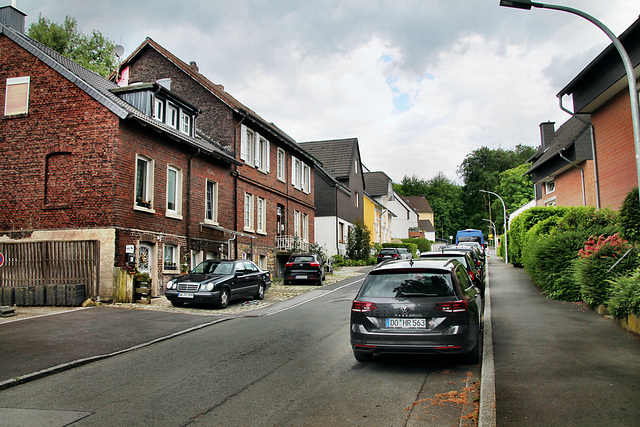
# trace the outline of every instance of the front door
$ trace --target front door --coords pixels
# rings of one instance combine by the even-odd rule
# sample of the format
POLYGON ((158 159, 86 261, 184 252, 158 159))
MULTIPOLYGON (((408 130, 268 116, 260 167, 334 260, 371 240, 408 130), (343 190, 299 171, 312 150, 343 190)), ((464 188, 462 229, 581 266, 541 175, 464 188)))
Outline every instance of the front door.
MULTIPOLYGON (((144 273, 148 273, 150 277, 152 277, 153 265, 153 246, 150 244, 141 242, 139 245, 138 262, 137 268, 140 272, 144 273)), ((154 285, 153 279, 151 285, 152 291, 152 295, 155 296, 157 295, 154 285)))

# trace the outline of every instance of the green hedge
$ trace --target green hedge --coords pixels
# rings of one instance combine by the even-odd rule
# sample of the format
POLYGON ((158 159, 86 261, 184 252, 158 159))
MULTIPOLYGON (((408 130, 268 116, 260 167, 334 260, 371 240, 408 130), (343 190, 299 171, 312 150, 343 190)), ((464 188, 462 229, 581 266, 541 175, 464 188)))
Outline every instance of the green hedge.
POLYGON ((640 314, 640 269, 636 268, 630 275, 618 277, 609 281, 610 289, 610 296, 607 304, 611 313, 617 316, 624 316, 630 314, 640 314))

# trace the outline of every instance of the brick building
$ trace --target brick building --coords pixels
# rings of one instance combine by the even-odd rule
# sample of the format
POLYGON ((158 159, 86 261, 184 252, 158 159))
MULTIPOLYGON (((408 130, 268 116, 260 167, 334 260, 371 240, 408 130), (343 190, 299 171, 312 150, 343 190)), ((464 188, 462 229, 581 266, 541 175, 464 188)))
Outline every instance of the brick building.
POLYGON ((204 226, 215 231, 222 231, 233 244, 233 257, 253 259, 262 269, 268 269, 278 275, 292 250, 305 250, 308 244, 314 241, 314 217, 315 209, 313 187, 315 160, 290 137, 273 124, 268 122, 224 90, 223 86, 214 83, 201 74, 195 62, 186 63, 148 37, 122 64, 119 73, 112 78, 120 85, 125 86, 150 82, 159 82, 171 88, 171 92, 194 103, 201 110, 195 128, 198 137, 224 147, 239 164, 234 164, 228 189, 233 194, 224 200, 228 208, 224 210, 229 225, 211 224, 204 226))
MULTIPOLYGON (((0 42, 0 87, 3 116, 0 122, 0 174, 3 184, 0 190, 0 249, 9 250, 19 244, 30 250, 48 242, 92 242, 97 254, 91 263, 94 274, 87 279, 66 275, 70 280, 85 281, 89 295, 112 299, 118 270, 129 261, 151 275, 153 295, 161 293, 165 282, 179 271, 183 261, 193 262, 204 257, 227 255, 232 235, 227 232, 247 220, 242 211, 237 215, 236 197, 251 190, 256 200, 267 197, 271 190, 264 184, 249 186, 247 182, 257 178, 238 179, 242 162, 216 142, 196 135, 201 110, 159 83, 121 87, 87 70, 24 35, 24 14, 8 6, 1 9, 0 42)), ((64 254, 47 254, 46 259, 36 259, 30 251, 18 256, 8 257, 0 272, 3 286, 21 275, 33 273, 32 281, 47 280, 42 270, 61 268, 71 260, 64 254)), ((309 215, 312 211, 311 196, 307 193, 303 210, 309 215)), ((250 116, 244 122, 255 125, 250 116)), ((266 233, 276 233, 273 226, 266 233)))
MULTIPOLYGON (((572 95, 574 112, 578 114, 589 114, 595 137, 595 158, 596 162, 594 182, 596 194, 596 206, 618 209, 629 191, 638 185, 638 180, 630 104, 630 97, 627 76, 619 54, 613 45, 610 45, 575 77, 557 96, 561 99, 565 96, 572 95)), ((640 72, 640 18, 618 37, 628 54, 634 67, 636 79, 640 72)))

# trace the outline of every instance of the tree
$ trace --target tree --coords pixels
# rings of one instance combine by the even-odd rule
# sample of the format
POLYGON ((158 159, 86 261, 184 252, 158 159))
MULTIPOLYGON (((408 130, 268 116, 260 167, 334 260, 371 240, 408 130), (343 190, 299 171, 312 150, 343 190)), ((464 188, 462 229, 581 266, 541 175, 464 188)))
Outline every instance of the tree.
POLYGON ((82 66, 101 75, 106 78, 117 66, 117 58, 113 52, 114 43, 106 38, 98 30, 93 30, 90 36, 78 32, 76 19, 67 15, 63 24, 54 23, 40 14, 38 20, 30 26, 28 32, 29 36, 82 66))
POLYGON ((529 167, 526 163, 505 171, 500 174, 500 183, 496 192, 503 197, 508 215, 532 200, 534 196, 534 189, 532 180, 530 175, 525 175, 529 167))
POLYGON ((354 226, 349 229, 347 246, 346 249, 346 253, 349 258, 355 260, 366 260, 370 257, 371 247, 371 235, 370 231, 361 219, 356 219, 354 226))

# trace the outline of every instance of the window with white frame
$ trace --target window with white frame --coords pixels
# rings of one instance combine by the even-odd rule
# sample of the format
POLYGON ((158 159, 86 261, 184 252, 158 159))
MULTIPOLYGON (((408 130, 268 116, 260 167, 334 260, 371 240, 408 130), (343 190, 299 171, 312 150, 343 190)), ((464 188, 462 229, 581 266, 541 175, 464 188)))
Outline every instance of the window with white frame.
POLYGON ((168 166, 167 171, 167 215, 174 217, 181 217, 182 211, 182 171, 172 166, 168 166))
POLYGON ((177 107, 173 105, 169 104, 167 107, 166 124, 175 129, 179 128, 178 127, 178 114, 179 112, 177 107))
POLYGON ((10 78, 6 80, 5 104, 4 115, 7 116, 23 114, 28 114, 29 95, 30 79, 29 75, 24 77, 10 78))
POLYGON ((164 244, 164 270, 176 270, 179 268, 177 260, 178 260, 178 247, 173 244, 164 244))
POLYGON ((277 153, 277 179, 284 182, 286 181, 285 165, 286 159, 284 150, 280 148, 278 148, 277 153))
POLYGON ((244 215, 244 229, 247 231, 254 231, 254 196, 251 194, 245 192, 244 215))
POLYGON ((247 165, 254 166, 255 146, 255 133, 250 129, 244 125, 241 125, 241 158, 247 165))
POLYGON ((262 233, 266 233, 266 200, 262 198, 258 197, 257 200, 257 226, 256 231, 262 233))
POLYGON ((552 180, 545 183, 545 194, 547 194, 551 193, 555 191, 555 182, 552 180))
POLYGON ((359 192, 356 191, 355 194, 355 206, 358 207, 359 207, 359 192))
POLYGON ((292 171, 292 183, 293 187, 298 188, 299 188, 301 180, 300 177, 301 162, 297 158, 292 156, 292 163, 291 167, 292 171))
POLYGON ((294 236, 299 237, 301 237, 300 231, 301 217, 301 213, 298 211, 294 211, 294 236))
POLYGON ((311 191, 310 183, 311 181, 311 168, 305 164, 303 162, 302 167, 302 174, 303 178, 302 189, 305 193, 309 194, 311 191))
POLYGON ((255 134, 255 138, 256 150, 254 161, 255 161, 255 167, 259 170, 265 173, 270 173, 270 144, 268 140, 258 134, 255 134))
POLYGON ((154 107, 153 118, 159 121, 164 121, 164 101, 161 99, 155 98, 154 103, 154 107))
POLYGON ((136 163, 136 175, 135 198, 135 206, 140 208, 151 209, 153 205, 153 186, 154 164, 153 160, 142 156, 137 156, 136 163))
POLYGON ((205 218, 205 222, 214 223, 218 223, 218 187, 217 183, 209 180, 206 180, 206 195, 205 218))
POLYGON ((191 135, 191 116, 184 112, 182 112, 181 115, 181 132, 187 134, 187 135, 191 135))

